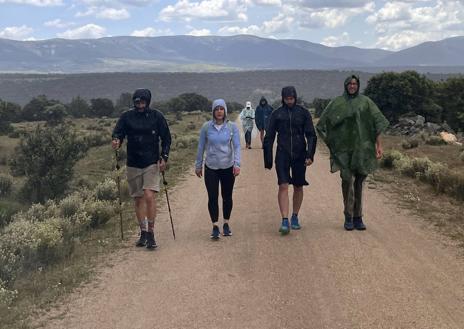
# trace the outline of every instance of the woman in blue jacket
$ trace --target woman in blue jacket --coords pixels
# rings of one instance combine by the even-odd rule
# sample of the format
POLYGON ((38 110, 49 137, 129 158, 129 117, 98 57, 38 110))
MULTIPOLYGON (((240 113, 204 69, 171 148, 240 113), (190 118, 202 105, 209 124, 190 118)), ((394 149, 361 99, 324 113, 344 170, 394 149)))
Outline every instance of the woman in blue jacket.
POLYGON ((221 194, 223 201, 223 206, 222 208, 224 221, 223 226, 223 236, 232 236, 229 221, 233 205, 232 194, 235 178, 240 172, 240 135, 236 124, 231 122, 227 118, 227 107, 224 99, 218 99, 213 102, 212 109, 213 119, 205 123, 201 129, 195 168, 196 175, 201 178, 203 174, 203 162, 205 162, 204 169, 204 178, 208 196, 208 208, 213 227, 211 238, 217 240, 220 236, 220 231, 218 225, 219 209, 218 204, 219 184, 221 187, 221 194), (205 154, 205 160, 203 160, 205 154))

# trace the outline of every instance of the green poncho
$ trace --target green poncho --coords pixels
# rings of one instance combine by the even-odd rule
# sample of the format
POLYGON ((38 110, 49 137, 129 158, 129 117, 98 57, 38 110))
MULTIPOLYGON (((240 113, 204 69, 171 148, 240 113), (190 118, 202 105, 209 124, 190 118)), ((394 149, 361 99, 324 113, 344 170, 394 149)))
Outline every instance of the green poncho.
POLYGON ((374 171, 377 167, 377 163, 375 145, 377 136, 387 128, 389 123, 372 100, 366 96, 357 94, 349 96, 346 90, 347 83, 353 78, 357 79, 359 84, 359 78, 353 76, 348 78, 345 82, 345 94, 336 98, 326 107, 316 127, 319 134, 330 150, 331 172, 336 172, 340 170, 342 178, 348 178, 353 174, 361 174, 366 175, 374 171))

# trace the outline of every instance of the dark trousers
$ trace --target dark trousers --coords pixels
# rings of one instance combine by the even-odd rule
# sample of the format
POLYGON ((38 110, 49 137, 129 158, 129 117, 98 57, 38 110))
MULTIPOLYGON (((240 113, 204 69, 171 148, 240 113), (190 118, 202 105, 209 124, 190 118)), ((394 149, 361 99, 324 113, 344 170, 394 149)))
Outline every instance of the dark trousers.
POLYGON ((345 178, 344 180, 342 177, 342 190, 344 202, 344 212, 345 216, 350 217, 362 217, 363 191, 363 184, 367 176, 358 174, 353 174, 349 179, 345 178))
POLYGON ((246 131, 245 136, 245 138, 246 144, 251 145, 251 140, 252 132, 250 131, 246 131))
POLYGON ((219 191, 219 184, 221 187, 221 194, 223 202, 223 219, 230 219, 230 217, 233 205, 232 195, 235 178, 233 174, 233 167, 225 169, 211 169, 205 166, 205 183, 208 195, 208 208, 211 220, 214 224, 218 221, 219 213, 218 199, 219 191))

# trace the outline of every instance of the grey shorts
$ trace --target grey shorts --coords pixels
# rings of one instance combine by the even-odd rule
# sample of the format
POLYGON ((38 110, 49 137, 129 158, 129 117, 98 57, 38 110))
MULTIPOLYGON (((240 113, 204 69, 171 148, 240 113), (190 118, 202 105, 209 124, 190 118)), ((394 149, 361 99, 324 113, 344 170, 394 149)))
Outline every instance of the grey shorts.
POLYGON ((144 194, 144 190, 152 190, 156 192, 160 192, 160 175, 159 168, 157 164, 153 164, 149 166, 144 168, 127 167, 127 176, 129 191, 130 196, 134 198, 137 197, 142 197, 144 194))

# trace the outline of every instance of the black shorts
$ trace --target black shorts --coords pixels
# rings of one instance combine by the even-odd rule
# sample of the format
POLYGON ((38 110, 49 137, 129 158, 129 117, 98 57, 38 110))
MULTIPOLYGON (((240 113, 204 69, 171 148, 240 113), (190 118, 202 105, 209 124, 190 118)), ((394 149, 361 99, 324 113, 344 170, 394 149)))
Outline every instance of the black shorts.
POLYGON ((309 185, 305 178, 306 171, 305 158, 293 159, 292 161, 287 154, 279 153, 279 151, 276 155, 275 162, 276 171, 279 185, 287 183, 296 186, 300 186, 309 185))

